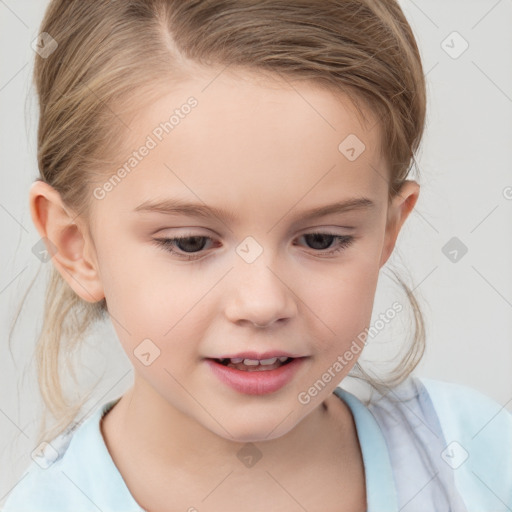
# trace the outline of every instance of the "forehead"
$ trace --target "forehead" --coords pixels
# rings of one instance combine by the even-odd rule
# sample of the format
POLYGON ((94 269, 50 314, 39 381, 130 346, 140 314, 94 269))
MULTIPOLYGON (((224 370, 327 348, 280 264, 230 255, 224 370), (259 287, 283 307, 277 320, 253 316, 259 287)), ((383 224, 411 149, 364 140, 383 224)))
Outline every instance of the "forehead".
POLYGON ((373 196, 387 194, 387 171, 381 154, 379 126, 375 123, 371 112, 366 112, 369 122, 363 123, 350 99, 342 94, 335 94, 310 82, 269 79, 246 74, 224 71, 200 74, 195 77, 159 90, 134 116, 123 121, 131 127, 127 137, 126 159, 118 165, 128 164, 126 175, 109 195, 109 201, 121 201, 134 208, 146 200, 177 196, 213 205, 229 203, 235 209, 252 205, 256 208, 280 206, 284 208, 301 201, 305 207, 356 195, 373 196), (129 163, 130 155, 144 146, 148 148, 143 157, 129 163))

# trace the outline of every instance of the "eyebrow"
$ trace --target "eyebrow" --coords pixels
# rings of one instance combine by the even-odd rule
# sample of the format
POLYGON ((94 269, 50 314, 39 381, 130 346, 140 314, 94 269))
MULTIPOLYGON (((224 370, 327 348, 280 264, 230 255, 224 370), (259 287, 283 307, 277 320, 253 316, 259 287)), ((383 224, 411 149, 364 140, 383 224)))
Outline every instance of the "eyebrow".
MULTIPOLYGON (((237 216, 236 212, 232 210, 225 210, 199 203, 191 203, 187 201, 176 198, 170 198, 161 200, 147 200, 134 209, 135 212, 154 212, 172 215, 183 215, 201 218, 210 218, 213 216, 225 221, 235 222, 237 216)), ((304 211, 297 215, 296 218, 307 219, 311 219, 325 216, 331 214, 337 214, 355 210, 368 210, 375 207, 375 203, 368 198, 364 197, 358 198, 350 198, 334 203, 304 211)))

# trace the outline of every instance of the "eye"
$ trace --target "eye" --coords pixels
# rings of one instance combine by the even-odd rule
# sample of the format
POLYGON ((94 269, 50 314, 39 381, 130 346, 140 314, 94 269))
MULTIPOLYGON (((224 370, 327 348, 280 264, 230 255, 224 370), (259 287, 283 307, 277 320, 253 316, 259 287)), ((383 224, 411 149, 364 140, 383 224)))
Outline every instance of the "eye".
MULTIPOLYGON (((301 236, 313 243, 313 248, 325 245, 325 241, 331 241, 326 245, 330 248, 332 243, 334 240, 335 245, 324 253, 318 255, 322 257, 332 255, 342 251, 354 242, 354 237, 349 235, 338 235, 334 233, 322 232, 317 233, 308 233, 301 236)), ((327 248, 321 248, 324 250, 327 248)))
MULTIPOLYGON (((212 240, 210 237, 189 235, 180 237, 170 238, 157 238, 153 240, 157 245, 180 258, 187 260, 193 260, 202 257, 200 253, 204 248, 206 240, 212 240), (175 250, 176 246, 179 250, 175 250)), ((354 242, 354 237, 347 235, 338 235, 333 233, 323 232, 311 233, 300 235, 313 244, 313 248, 320 246, 319 250, 324 252, 318 255, 321 257, 330 256, 340 252, 349 246, 354 242), (325 250, 332 246, 333 241, 335 244, 332 249, 325 250), (330 243, 325 244, 326 240, 330 243), (327 245, 327 247, 322 246, 327 245)))
POLYGON ((202 250, 205 244, 200 242, 203 240, 213 240, 209 237, 203 236, 182 236, 184 237, 168 238, 160 238, 154 239, 157 244, 165 249, 172 254, 174 254, 179 257, 188 260, 197 259, 195 252, 202 250), (185 252, 185 255, 175 250, 174 247, 178 247, 180 250, 185 252))

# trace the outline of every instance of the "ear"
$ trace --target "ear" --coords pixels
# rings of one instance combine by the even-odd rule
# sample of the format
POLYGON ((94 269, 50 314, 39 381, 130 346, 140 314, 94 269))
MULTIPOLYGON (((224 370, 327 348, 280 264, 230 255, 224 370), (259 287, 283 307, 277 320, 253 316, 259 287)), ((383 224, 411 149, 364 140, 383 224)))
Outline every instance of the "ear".
POLYGON ((419 196, 420 187, 417 182, 410 180, 405 180, 389 206, 388 211, 385 236, 381 257, 380 268, 384 265, 392 253, 399 233, 405 221, 414 207, 419 196))
POLYGON ((100 280, 95 257, 94 245, 81 219, 75 219, 71 212, 64 204, 59 193, 52 187, 46 183, 38 180, 32 184, 29 194, 30 209, 32 220, 48 251, 56 268, 75 293, 87 302, 99 302, 104 296, 104 291, 100 280))

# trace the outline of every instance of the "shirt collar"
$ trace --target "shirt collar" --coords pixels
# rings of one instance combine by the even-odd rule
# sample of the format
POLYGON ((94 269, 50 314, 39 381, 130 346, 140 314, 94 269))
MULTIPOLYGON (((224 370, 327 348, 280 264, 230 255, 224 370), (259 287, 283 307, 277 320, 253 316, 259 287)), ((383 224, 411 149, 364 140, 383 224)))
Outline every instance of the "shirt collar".
POLYGON ((345 402, 352 412, 361 448, 365 471, 367 503, 367 512, 398 512, 397 494, 389 454, 384 436, 376 420, 368 408, 354 395, 338 386, 333 392, 345 402))
MULTIPOLYGON (((354 395, 340 387, 336 387, 333 393, 347 404, 353 416, 361 449, 365 471, 367 512, 398 512, 398 504, 395 484, 389 455, 385 439, 377 422, 367 407, 354 395)), ((76 447, 81 451, 80 458, 84 458, 85 467, 94 467, 95 477, 98 477, 98 471, 104 474, 104 478, 94 478, 96 482, 102 482, 106 489, 98 489, 95 485, 90 489, 82 489, 90 492, 94 496, 98 494, 98 500, 102 496, 112 496, 116 503, 102 502, 103 507, 109 511, 111 506, 121 510, 139 512, 143 511, 131 494, 108 450, 100 429, 101 418, 119 401, 121 396, 104 404, 90 417, 84 421, 81 429, 74 434, 88 440, 86 449, 79 443, 71 443, 69 451, 76 447), (112 493, 112 488, 117 491, 112 493)))
POLYGON ((75 433, 68 448, 65 459, 74 462, 63 468, 68 476, 93 503, 101 510, 105 512, 121 510, 128 512, 144 512, 140 505, 135 501, 112 458, 109 452, 100 429, 100 422, 102 417, 119 401, 120 397, 105 403, 90 416, 85 418, 82 425, 75 433), (75 464, 78 459, 81 465, 75 464))

